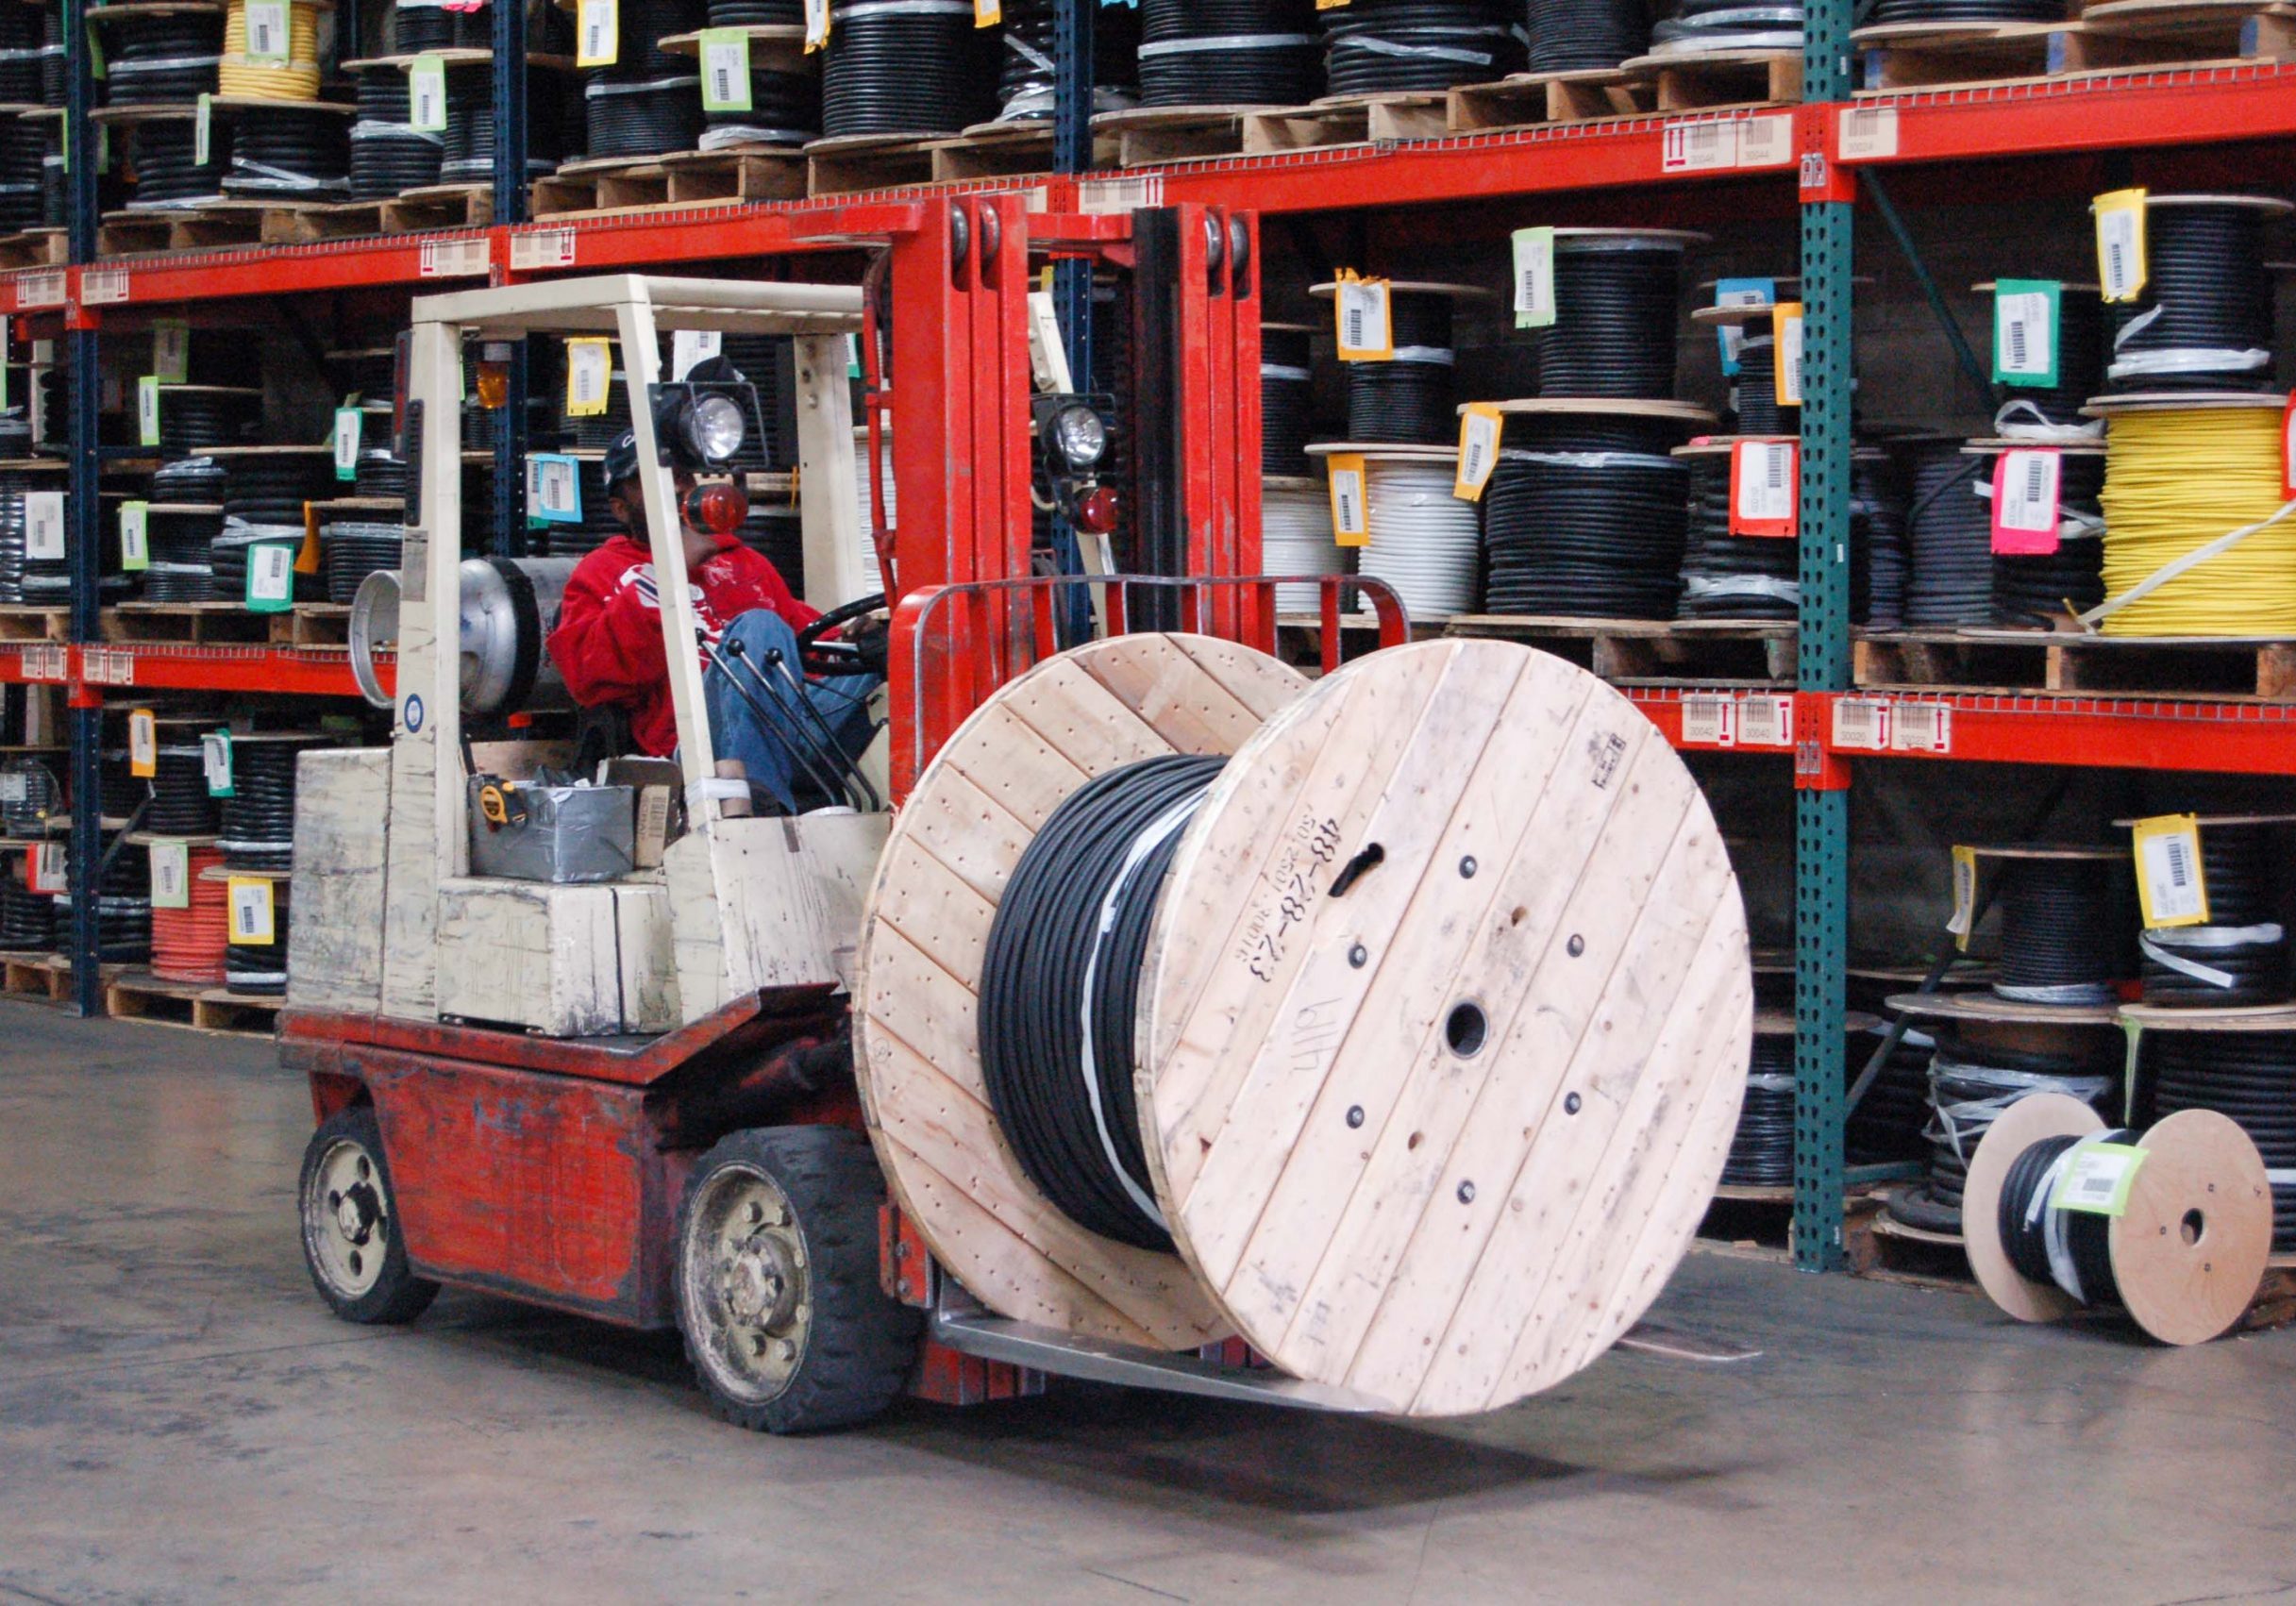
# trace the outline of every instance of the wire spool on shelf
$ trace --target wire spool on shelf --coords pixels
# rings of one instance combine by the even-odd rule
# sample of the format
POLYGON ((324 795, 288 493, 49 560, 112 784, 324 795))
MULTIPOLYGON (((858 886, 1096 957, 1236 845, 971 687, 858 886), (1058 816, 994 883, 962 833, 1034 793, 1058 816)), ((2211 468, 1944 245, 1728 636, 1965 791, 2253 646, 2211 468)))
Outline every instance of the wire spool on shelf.
POLYGON ((1360 454, 1365 458, 1366 541, 1357 551, 1357 574, 1390 585, 1412 621, 1428 621, 1474 611, 1479 538, 1475 506, 1455 496, 1455 457, 1451 451, 1431 447, 1397 447, 1339 442, 1310 447, 1312 455, 1360 454))
POLYGON ((1142 0, 1142 42, 1139 48, 1140 103, 1144 108, 1222 106, 1299 106, 1322 93, 1322 51, 1311 0, 1142 0))
POLYGON ((2117 995, 2117 984, 2134 974, 2133 932, 2136 905, 2131 853, 2126 847, 2039 846, 1983 846, 1972 849, 1981 864, 1997 863, 1997 904, 2001 912, 2000 951, 1992 992, 2000 999, 2021 1004, 2091 1006, 2110 1004, 2117 995))
MULTIPOLYGON (((704 125, 697 73, 689 71, 636 81, 612 78, 601 73, 589 75, 584 87, 588 156, 591 159, 645 157, 673 154, 696 148, 704 125)), ((474 104, 470 116, 484 118, 491 161, 492 139, 492 105, 482 110, 474 104)))
POLYGON ((64 809, 64 792, 53 770, 42 761, 26 756, 15 756, 0 761, 0 828, 9 837, 45 837, 49 821, 64 809))
POLYGON ((2145 393, 2266 389, 2273 383, 2274 289, 2264 248, 2265 226, 2296 210, 2288 201, 2252 196, 2187 194, 2148 196, 2145 202, 2146 278, 2136 304, 2114 308, 2119 320, 2106 378, 2115 391, 2145 393))
POLYGON ((288 36, 284 59, 251 59, 246 31, 246 0, 228 0, 217 82, 220 94, 235 98, 286 101, 315 101, 321 77, 317 32, 318 7, 313 0, 289 0, 288 36))
POLYGON ((835 8, 823 70, 821 131, 826 139, 955 134, 993 114, 997 68, 988 53, 997 44, 992 35, 975 29, 972 0, 858 0, 835 8))
POLYGON ((1326 89, 1331 96, 1443 91, 1459 85, 1497 80, 1522 70, 1525 55, 1520 0, 1351 0, 1349 6, 1319 12, 1323 31, 1326 89))
POLYGON ((169 742, 169 734, 195 736, 201 728, 193 722, 163 722, 150 786, 151 805, 144 816, 143 828, 157 835, 211 837, 218 832, 221 821, 220 801, 209 794, 203 748, 197 740, 169 742))
POLYGON ((1730 528, 1733 443, 1724 439, 1673 448, 1672 456, 1687 466, 1687 518, 1677 617, 1684 619, 1789 619, 1799 617, 1799 552, 1792 539, 1735 535, 1730 528))
POLYGON ((330 449, 264 446, 241 448, 226 456, 226 489, 222 500, 226 516, 251 525, 291 526, 299 532, 304 523, 304 503, 327 498, 333 485, 330 449))
POLYGON ((346 522, 324 525, 320 530, 323 572, 328 601, 346 606, 353 600, 365 576, 377 570, 396 570, 402 563, 404 527, 395 523, 346 522))
MULTIPOLYGON (((98 887, 97 912, 99 960, 106 963, 136 963, 145 962, 150 952, 152 910, 149 895, 149 870, 146 850, 132 842, 111 847, 98 887)), ((68 893, 53 898, 59 928, 68 929, 74 899, 68 893)))
POLYGON ((92 7, 88 14, 91 24, 102 26, 106 74, 99 83, 106 107, 193 105, 202 93, 215 93, 222 50, 223 25, 221 15, 180 12, 107 16, 108 7, 92 7))
POLYGON ((708 0, 708 25, 712 28, 745 26, 804 26, 803 0, 708 0))
POLYGON ((377 448, 361 451, 355 469, 354 494, 360 498, 404 499, 408 493, 408 465, 405 460, 386 450, 377 448))
POLYGON ((1692 309, 1691 321, 1699 326, 1738 330, 1738 370, 1732 393, 1737 434, 1758 436, 1799 436, 1800 406, 1781 406, 1778 399, 1775 314, 1772 306, 1713 306, 1692 309))
POLYGON ((1757 1014, 1745 1095, 1732 1144, 1720 1175, 1721 1186, 1763 1188, 1791 1187, 1794 1174, 1795 1051, 1792 1017, 1773 1014, 1757 1014))
POLYGON ((2179 395, 2171 393, 2100 398, 2092 407, 2107 420, 2105 481, 2099 500, 2105 521, 2103 573, 2106 599, 2094 618, 2102 633, 2114 636, 2273 636, 2296 633, 2296 503, 2282 501, 2283 449, 2280 427, 2286 397, 2274 394, 2179 395))
POLYGON ((1966 1244, 1972 1269, 1995 1304, 2021 1321, 2051 1321, 2088 1307, 2120 1307, 2154 1340, 2174 1346, 2204 1342, 2228 1330, 2253 1299, 2269 1258, 2273 1215, 2265 1167, 2255 1146, 2233 1121, 2206 1110, 2181 1111, 2142 1133, 2108 1129, 2096 1111, 2073 1098, 2049 1096, 2025 1099, 2003 1115, 1970 1170, 1966 1244), (2100 1143, 2134 1145, 2142 1150, 2117 1215, 2059 1208, 2070 1200, 2059 1188, 2080 1152, 2100 1143))
POLYGON ((703 109, 704 132, 699 136, 698 148, 705 151, 759 146, 800 146, 822 136, 821 79, 810 60, 802 56, 796 32, 778 47, 763 39, 752 38, 747 109, 703 109))
MULTIPOLYGON (((2059 461, 2057 548, 2049 554, 1994 554, 1992 560, 1992 622, 2005 627, 2070 627, 2074 617, 2103 600, 2103 514, 2098 501, 2106 470, 2103 446, 2054 446, 2059 461)), ((2000 454, 2019 443, 2007 441, 1973 441, 1962 450, 1980 460, 1971 487, 1990 493, 2000 454)), ((1980 495, 1989 527, 1992 505, 1988 495, 1980 495)))
MULTIPOLYGON (((2000 436, 2024 443, 2083 443, 2102 435, 2100 425, 2084 419, 2083 410, 2088 399, 2103 389, 2107 349, 2107 322, 2099 286, 2092 284, 2059 283, 2057 299, 2056 377, 2054 384, 2034 385, 2004 377, 2007 399, 1996 414, 1995 427, 2000 436)), ((1971 286, 1974 291, 1999 297, 1999 280, 1987 280, 1971 286)))
POLYGON ((1265 323, 1261 331, 1262 473, 1268 476, 1298 477, 1311 472, 1306 449, 1312 430, 1313 376, 1311 350, 1314 327, 1303 324, 1265 323))
POLYGON ((348 124, 340 110, 280 106, 242 109, 236 115, 230 167, 223 182, 224 192, 234 196, 323 202, 344 199, 348 194, 348 124))
POLYGON ((12 6, 0 18, 0 99, 19 105, 30 106, 43 103, 43 21, 42 11, 27 6, 12 6))
MULTIPOLYGON (((1458 430, 1454 384, 1453 304, 1488 297, 1486 293, 1473 287, 1413 281, 1392 281, 1388 289, 1393 358, 1385 360, 1350 360, 1343 365, 1347 375, 1349 441, 1401 444, 1435 445, 1455 443, 1458 430)), ((1326 301, 1337 296, 1335 281, 1313 286, 1311 294, 1326 301)))
POLYGON ((49 141, 46 121, 0 122, 0 228, 19 230, 40 226, 44 213, 42 164, 49 141))
MULTIPOLYGON (((1420 1416, 1490 1410, 1568 1377, 1605 1348, 1652 1299, 1711 1198, 1738 1114, 1752 1012, 1741 904, 1710 813, 1678 758, 1618 694, 1560 661, 1508 643, 1451 640, 1376 654, 1308 687, 1269 659, 1199 637, 1125 636, 1062 655, 998 691, 939 753, 897 818, 868 904, 855 1015, 863 1107, 893 1192, 942 1265, 999 1313, 1082 1334, 1171 1349, 1236 1332, 1299 1380, 1302 1397, 1420 1416), (990 1106, 975 1025, 997 910, 1040 831, 1084 783, 1145 758, 1237 750, 1188 819, 1158 894, 1135 991, 1139 1177, 1180 1255, 1163 1255, 1085 1231, 1031 1182, 990 1106)), ((1078 1114, 1081 1065, 1042 1090, 1078 1114)))
MULTIPOLYGON (((2204 923, 2145 928, 2139 937, 2144 1006, 2155 1009, 2222 1009, 2281 1004, 2291 1000, 2288 937, 2279 918, 2285 901, 2276 867, 2285 860, 2286 828, 2296 823, 2296 815, 2197 815, 2200 884, 2205 895, 2204 923)), ((2123 829, 2138 824, 2129 819, 2114 822, 2123 829)))
POLYGON ((202 455, 214 447, 245 443, 260 424, 261 391, 249 388, 194 385, 159 385, 159 452, 163 459, 181 459, 202 455))
POLYGON ((1803 47, 1804 9, 1798 0, 1749 4, 1749 0, 1683 0, 1674 16, 1659 21, 1652 29, 1650 59, 1664 61, 1749 50, 1787 51, 1803 47))
POLYGON ((1869 13, 1862 14, 1860 26, 1911 24, 1955 24, 2062 23, 2066 13, 2058 0, 1877 0, 1869 13))
POLYGON ((228 122, 218 122, 211 129, 208 162, 198 163, 193 123, 185 121, 137 122, 126 130, 126 159, 133 175, 126 206, 128 210, 175 209, 217 198, 229 162, 231 143, 228 122))
POLYGON ((24 868, 20 852, 0 860, 0 948, 11 952, 45 952, 55 948, 58 937, 52 895, 31 892, 23 879, 24 868))
POLYGON ((151 483, 152 501, 176 505, 221 507, 225 497, 226 475, 221 460, 203 456, 163 462, 154 472, 151 483))
MULTIPOLYGON (((1861 1101, 1846 1116, 1845 1157, 1852 1164, 1900 1163, 1922 1159, 1929 1151, 1921 1133, 1929 1116, 1929 1070, 1936 1040, 1927 1032, 1908 1027, 1861 1101)), ((1880 1023, 1853 1034, 1848 1067, 1852 1079, 1874 1050, 1885 1029, 1880 1023)))
POLYGON ((446 143, 442 133, 411 128, 408 75, 394 64, 362 68, 357 87, 358 114, 348 132, 348 189, 352 200, 388 200, 406 190, 438 184, 446 143))
POLYGON ((1670 399, 1676 376, 1678 310, 1683 256, 1690 245, 1706 243, 1708 236, 1682 230, 1563 227, 1554 230, 1554 323, 1533 333, 1541 397, 1670 399))
MULTIPOLYGON (((1349 551, 1336 544, 1327 486, 1315 477, 1266 477, 1262 480, 1262 573, 1278 576, 1316 576, 1349 573, 1349 551)), ((1306 614, 1320 609, 1319 587, 1305 583, 1276 586, 1275 604, 1278 614, 1306 614)))
POLYGON ((2124 1022, 2137 1038, 2138 1108, 2156 1119, 2190 1110, 2211 1111, 2233 1119, 2255 1145, 2264 1163, 2273 1203, 2272 1252, 2296 1253, 2296 1018, 2284 1011, 2209 1012, 2155 1010, 2146 1007, 2124 1012, 2124 1022))
POLYGON ((231 751, 231 794, 223 800, 219 844, 227 869, 287 872, 292 866, 297 757, 322 740, 311 734, 265 732, 234 737, 231 751))
MULTIPOLYGON (((226 987, 230 993, 259 995, 278 995, 286 991, 289 916, 290 912, 290 880, 283 875, 271 879, 272 930, 269 942, 227 940, 226 950, 226 987)), ((227 869, 210 874, 227 876, 235 873, 227 869)))
POLYGON ((1992 555, 1990 504, 1977 494, 1979 481, 1990 460, 1966 455, 1957 441, 1932 441, 1919 447, 1905 522, 1908 560, 1904 583, 1903 624, 1913 628, 1988 625, 1994 618, 1994 560, 1992 555))
POLYGON ((153 907, 151 972, 159 979, 214 986, 225 982, 228 912, 226 884, 221 878, 207 875, 224 862, 220 848, 196 845, 187 848, 189 906, 179 909, 153 907))
POLYGON ((1853 623, 1890 629, 1902 624, 1908 559, 1905 524, 1905 502, 1895 465, 1885 450, 1870 446, 1853 448, 1851 513, 1853 623))
POLYGON ((1651 23, 1649 8, 1639 0, 1529 0, 1529 71, 1537 74, 1617 69, 1624 60, 1643 55, 1649 49, 1651 23))
POLYGON ((394 6, 391 16, 392 48, 394 54, 409 55, 444 50, 452 46, 455 36, 454 15, 432 0, 429 4, 394 6))

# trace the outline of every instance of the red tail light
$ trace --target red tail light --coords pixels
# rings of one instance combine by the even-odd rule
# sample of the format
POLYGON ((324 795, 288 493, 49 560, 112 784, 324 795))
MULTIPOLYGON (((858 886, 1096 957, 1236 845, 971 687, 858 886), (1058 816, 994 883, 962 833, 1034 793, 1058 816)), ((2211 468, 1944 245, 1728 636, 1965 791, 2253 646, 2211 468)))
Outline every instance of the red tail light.
POLYGON ((714 482, 696 487, 688 494, 682 512, 687 522, 696 527, 717 535, 730 534, 741 527, 749 512, 749 501, 746 493, 738 483, 714 482))
POLYGON ((1108 534, 1115 528, 1119 510, 1118 499, 1114 490, 1104 485, 1094 489, 1080 499, 1077 510, 1077 527, 1086 532, 1093 534, 1108 534))

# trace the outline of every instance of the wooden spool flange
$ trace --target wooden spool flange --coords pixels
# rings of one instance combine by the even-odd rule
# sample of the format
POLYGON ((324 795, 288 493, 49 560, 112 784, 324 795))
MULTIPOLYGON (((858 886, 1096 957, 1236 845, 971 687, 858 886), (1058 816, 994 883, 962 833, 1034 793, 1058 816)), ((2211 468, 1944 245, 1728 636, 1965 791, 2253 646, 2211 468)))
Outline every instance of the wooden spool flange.
MULTIPOLYGON (((2115 1283, 2130 1317, 2155 1341, 2179 1346, 2204 1342, 2224 1332, 2250 1304, 2268 1263, 2272 1230, 2272 1202, 2264 1164, 2252 1140, 2230 1118, 2211 1111, 2188 1110, 2168 1116, 2137 1140, 2147 1154, 2130 1188, 2123 1214, 2110 1220, 2108 1231, 2115 1283)), ((2062 1288, 2024 1278, 2010 1263, 1998 1228, 2001 1194, 2011 1164, 2035 1144, 2054 1135, 2091 1136, 2105 1129, 2103 1120, 2089 1106, 2064 1095, 2039 1094, 2016 1101, 1990 1127, 1969 1169, 1963 1216, 1967 1253, 1983 1287, 2003 1310, 2023 1321, 2052 1321, 2081 1308, 2062 1288)))

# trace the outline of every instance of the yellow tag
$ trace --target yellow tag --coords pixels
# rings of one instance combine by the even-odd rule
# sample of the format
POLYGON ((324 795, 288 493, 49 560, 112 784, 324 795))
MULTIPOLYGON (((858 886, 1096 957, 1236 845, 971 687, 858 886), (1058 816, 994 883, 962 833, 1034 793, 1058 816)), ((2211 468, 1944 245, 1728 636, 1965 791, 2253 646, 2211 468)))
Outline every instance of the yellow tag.
POLYGON ((974 0, 974 11, 976 27, 986 27, 999 25, 1001 21, 1001 0, 974 0))
POLYGON ((128 734, 131 778, 150 778, 156 776, 157 741, 155 713, 150 709, 135 709, 128 713, 128 734))
POLYGON ((2096 197, 2092 204, 2103 301, 2109 304, 2134 302, 2148 282, 2147 190, 2140 188, 2112 192, 2096 197))
POLYGON ((1316 9, 1321 11, 1347 8, 1350 4, 1350 0, 1316 0, 1316 9))
POLYGON ((612 371, 611 341, 603 338, 585 337, 567 340, 565 347, 567 383, 566 410, 570 417, 600 417, 608 411, 612 371))
POLYGON ((577 66, 581 69, 614 65, 618 59, 618 0, 580 0, 578 9, 577 66))
POLYGON ((1956 948, 1967 951, 1973 923, 1978 873, 1977 857, 1974 847, 1956 845, 1952 850, 1953 912, 1946 928, 1956 939, 1956 948))
POLYGON ((1798 302, 1783 302, 1776 305, 1773 313, 1774 341, 1773 345, 1774 379, 1777 404, 1782 407, 1799 407, 1802 404, 1802 365, 1803 340, 1803 306, 1798 302))
POLYGON ((1336 545, 1361 547, 1368 544, 1367 489, 1365 458, 1360 454, 1339 454, 1327 459, 1331 503, 1336 545))
POLYGON ((1453 494, 1457 499, 1479 501, 1494 471, 1504 422, 1497 403, 1470 403, 1462 409, 1457 465, 1453 494))
POLYGON ((1390 285, 1386 279, 1366 279, 1343 269, 1336 285, 1335 309, 1338 360, 1343 361, 1391 360, 1394 351, 1390 302, 1390 285))
POLYGON ((228 942, 243 945, 267 945, 275 942, 274 903, 273 883, 265 878, 229 877, 227 880, 228 942))
POLYGON ((2196 815, 2187 813, 2137 820, 2132 828, 2143 925, 2150 929, 2208 924, 2209 911, 2196 815))
POLYGON ((811 53, 824 49, 829 43, 831 25, 830 0, 803 0, 804 25, 805 29, 804 53, 811 53))

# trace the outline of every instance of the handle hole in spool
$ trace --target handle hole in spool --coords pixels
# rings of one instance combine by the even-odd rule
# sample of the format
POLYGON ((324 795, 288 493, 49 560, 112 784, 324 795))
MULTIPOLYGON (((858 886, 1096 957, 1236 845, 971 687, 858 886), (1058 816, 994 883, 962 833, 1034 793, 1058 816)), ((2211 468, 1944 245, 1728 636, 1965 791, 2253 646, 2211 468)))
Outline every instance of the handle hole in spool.
POLYGON ((1454 1007, 1445 1021, 1445 1037, 1451 1050, 1462 1058, 1471 1057, 1483 1047, 1487 1035, 1487 1019, 1480 1007, 1472 1002, 1463 1002, 1454 1007))
POLYGON ((1383 861, 1384 849, 1381 844, 1371 843, 1361 849, 1344 865, 1331 885, 1328 895, 1334 898, 1344 895, 1362 876, 1383 861))
POLYGON ((2180 1229, 2183 1241, 2187 1246, 2197 1245, 2204 1235, 2206 1226, 2204 1214, 2198 1209, 2187 1210, 2181 1220, 2180 1229))

